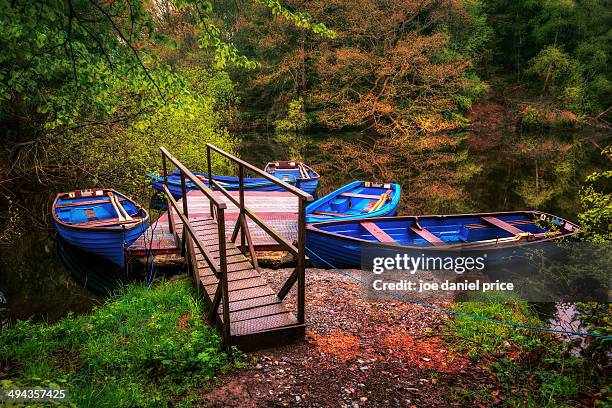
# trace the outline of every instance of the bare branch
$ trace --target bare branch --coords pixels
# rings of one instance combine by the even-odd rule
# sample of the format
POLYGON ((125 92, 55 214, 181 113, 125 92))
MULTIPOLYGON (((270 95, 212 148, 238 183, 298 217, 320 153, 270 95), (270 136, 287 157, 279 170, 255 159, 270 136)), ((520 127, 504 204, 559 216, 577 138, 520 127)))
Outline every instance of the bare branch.
POLYGON ((152 77, 140 57, 137 50, 135 49, 122 32, 111 17, 104 8, 94 1, 90 0, 90 3, 95 7, 106 17, 113 27, 119 36, 126 44, 132 51, 138 63, 144 71, 147 77, 155 87, 163 101, 166 102, 166 100, 158 85, 152 77))
MULTIPOLYGON (((110 58, 108 54, 100 41, 87 27, 75 11, 74 16, 78 23, 96 43, 107 61, 108 64, 111 71, 114 71, 114 67, 110 58)), ((72 2, 73 1, 69 0, 70 7, 73 8, 72 2)))

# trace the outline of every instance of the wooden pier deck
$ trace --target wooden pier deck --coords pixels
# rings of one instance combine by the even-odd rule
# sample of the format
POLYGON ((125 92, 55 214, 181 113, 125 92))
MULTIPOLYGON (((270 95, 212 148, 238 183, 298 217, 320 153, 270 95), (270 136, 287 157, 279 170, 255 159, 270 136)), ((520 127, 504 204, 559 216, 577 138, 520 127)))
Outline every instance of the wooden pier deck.
MULTIPOLYGON (((294 242, 297 238, 297 226, 299 199, 294 195, 288 192, 270 192, 244 191, 245 205, 251 209, 270 226, 289 242, 294 242)), ((128 255, 133 257, 146 256, 148 251, 154 255, 180 254, 180 242, 176 242, 174 235, 170 229, 168 212, 165 212, 158 220, 151 224, 145 233, 127 248, 128 255)), ((188 191, 188 210, 190 218, 194 220, 210 218, 210 200, 199 190, 188 191)), ((283 249, 276 240, 271 237, 251 220, 247 219, 248 224, 255 250, 260 251, 270 251, 283 249)), ((226 225, 226 238, 230 238, 232 234, 234 225, 240 213, 239 208, 220 192, 215 190, 214 197, 219 200, 226 203, 227 207, 225 211, 226 225)), ((177 214, 173 213, 178 236, 182 236, 181 232, 182 224, 177 214)), ((229 192, 238 200, 239 192, 229 192)), ((177 202, 182 207, 182 199, 177 202)))

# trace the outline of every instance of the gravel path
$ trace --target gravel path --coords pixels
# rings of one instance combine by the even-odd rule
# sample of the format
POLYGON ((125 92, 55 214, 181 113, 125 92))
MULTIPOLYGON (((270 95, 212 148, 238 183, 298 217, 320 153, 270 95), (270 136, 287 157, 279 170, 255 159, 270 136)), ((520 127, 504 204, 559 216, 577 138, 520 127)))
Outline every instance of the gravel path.
MULTIPOLYGON (((466 359, 449 351, 440 338, 425 335, 429 333, 438 333, 448 316, 416 305, 400 302, 368 302, 362 298, 361 288, 352 280, 334 271, 307 269, 306 301, 307 330, 305 339, 290 346, 247 354, 248 368, 234 371, 221 378, 221 383, 202 397, 202 406, 263 407, 273 406, 340 407, 383 406, 411 407, 416 406, 450 406, 467 405, 472 390, 481 389, 492 382, 490 375, 475 367, 466 359)), ((290 274, 292 269, 265 269, 263 274, 274 288, 278 289, 290 274)), ((289 306, 295 309, 296 295, 293 289, 287 299, 289 306)))

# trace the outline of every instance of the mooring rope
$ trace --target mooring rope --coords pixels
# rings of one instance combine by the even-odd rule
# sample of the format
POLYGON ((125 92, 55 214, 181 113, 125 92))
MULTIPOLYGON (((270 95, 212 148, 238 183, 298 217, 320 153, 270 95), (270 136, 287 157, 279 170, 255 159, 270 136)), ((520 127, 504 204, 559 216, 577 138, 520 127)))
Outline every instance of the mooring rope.
MULTIPOLYGON (((388 293, 389 295, 404 301, 419 305, 426 308, 454 315, 458 317, 465 317, 497 324, 500 324, 512 327, 533 330, 557 333, 579 336, 601 339, 607 340, 612 339, 612 335, 603 335, 591 333, 556 329, 545 327, 526 325, 500 320, 483 316, 474 315, 453 310, 429 304, 408 299, 403 295, 392 293, 388 293)), ((368 283, 344 270, 336 267, 332 264, 307 248, 305 249, 308 253, 313 255, 333 269, 338 271, 341 274, 365 286, 370 287, 368 283)))
MULTIPOLYGON (((145 236, 143 240, 145 248, 147 254, 145 264, 145 268, 151 258, 151 263, 150 270, 146 285, 146 288, 149 288, 152 282, 154 276, 155 268, 155 256, 153 252, 153 244, 156 228, 159 226, 156 220, 151 227, 147 227, 144 232, 145 236), (148 231, 151 233, 149 241, 147 246, 147 239, 146 235, 148 231)), ((151 220, 151 197, 149 200, 149 206, 148 204, 149 212, 149 220, 151 220)))

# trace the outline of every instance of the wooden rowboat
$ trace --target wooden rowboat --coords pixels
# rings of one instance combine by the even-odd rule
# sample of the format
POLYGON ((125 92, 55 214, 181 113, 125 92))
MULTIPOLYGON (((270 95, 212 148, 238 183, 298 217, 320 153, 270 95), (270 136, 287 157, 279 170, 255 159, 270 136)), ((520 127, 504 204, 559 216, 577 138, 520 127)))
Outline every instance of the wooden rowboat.
POLYGON ((57 231, 66 242, 85 251, 101 256, 124 268, 124 249, 143 234, 148 224, 148 212, 135 202, 123 194, 111 189, 94 188, 86 190, 79 190, 57 194, 52 206, 52 213, 57 231))
POLYGON ((534 247, 541 243, 567 238, 577 233, 580 229, 577 225, 553 215, 537 211, 519 211, 490 213, 442 215, 387 217, 311 224, 306 227, 306 244, 311 262, 317 267, 336 268, 360 268, 362 260, 362 247, 367 245, 390 250, 404 249, 430 253, 438 251, 460 250, 465 251, 471 250, 492 252, 508 250, 518 247, 534 247))
POLYGON ((264 170, 270 174, 278 178, 283 179, 283 177, 288 176, 296 180, 296 187, 300 188, 303 191, 314 196, 316 195, 316 190, 319 184, 320 176, 314 169, 302 162, 290 161, 277 161, 275 162, 270 162, 265 166, 264 170))
POLYGON ((401 194, 400 184, 390 183, 380 183, 360 181, 356 181, 346 185, 314 202, 306 207, 306 222, 311 223, 338 220, 355 220, 385 216, 392 216, 396 214, 401 194))

